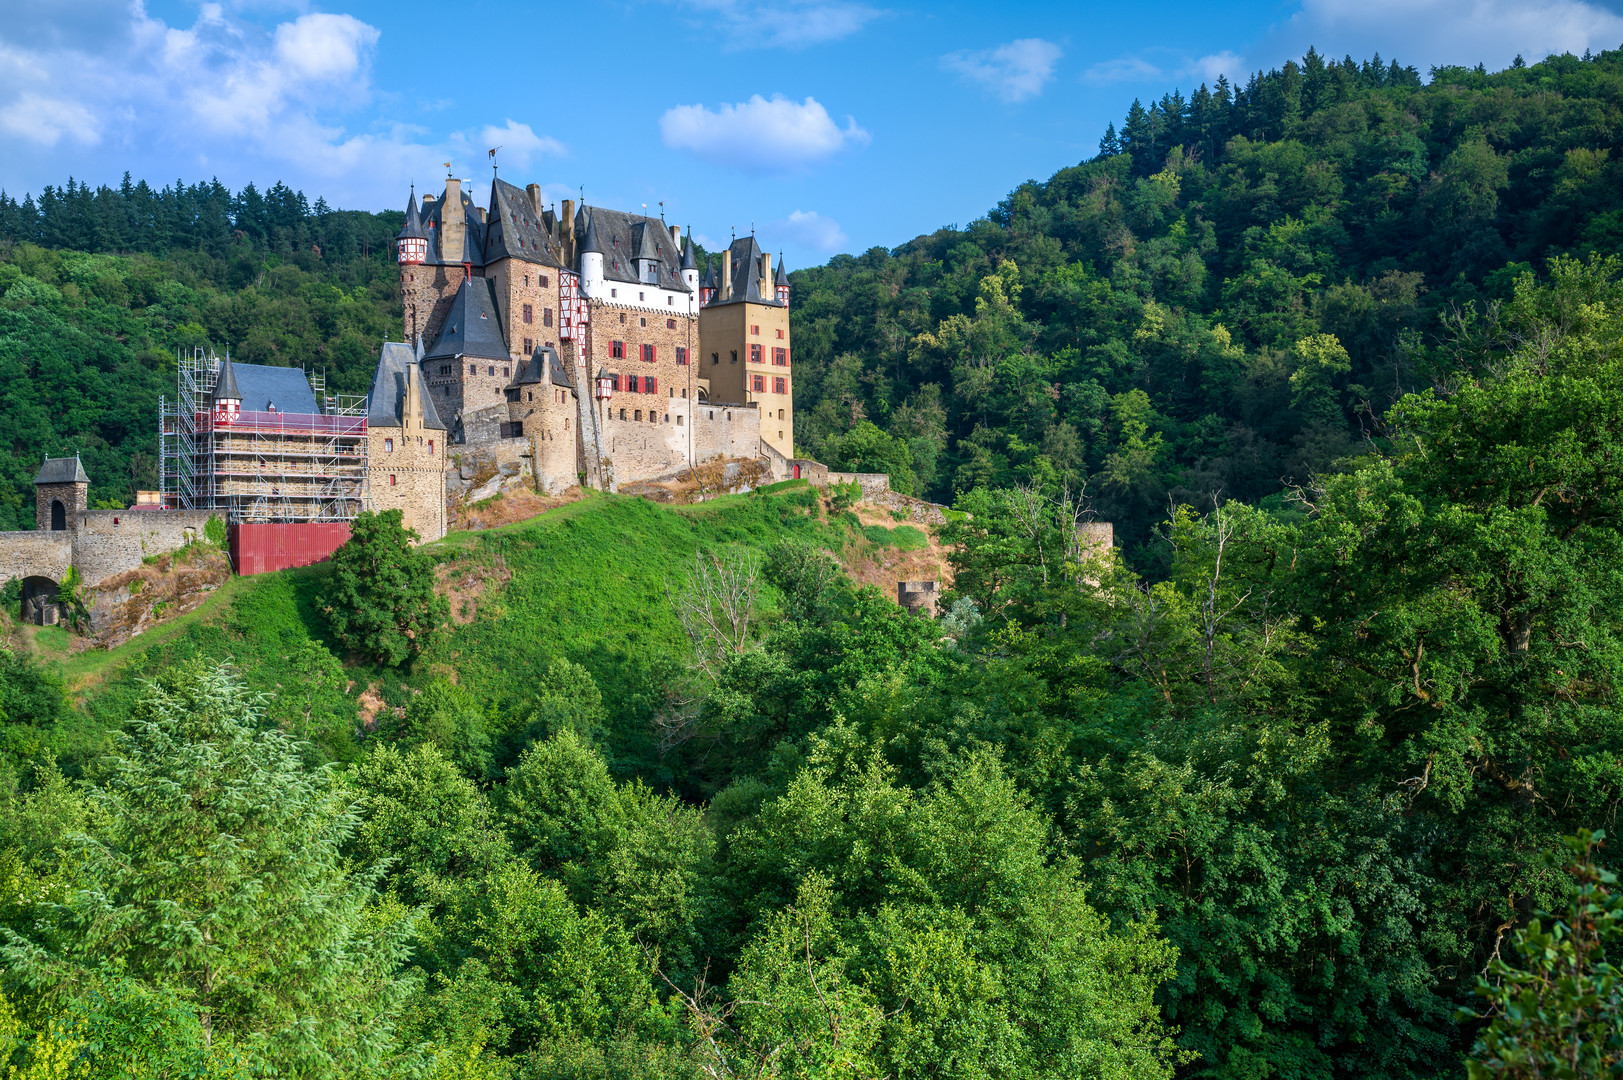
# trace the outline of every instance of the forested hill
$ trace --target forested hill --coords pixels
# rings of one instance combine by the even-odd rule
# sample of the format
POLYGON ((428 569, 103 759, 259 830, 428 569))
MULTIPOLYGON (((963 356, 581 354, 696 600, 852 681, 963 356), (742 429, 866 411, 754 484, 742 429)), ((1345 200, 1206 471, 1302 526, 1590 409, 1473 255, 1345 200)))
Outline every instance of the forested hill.
POLYGON ((1037 478, 1083 484, 1130 542, 1141 542, 1174 500, 1199 504, 1210 492, 1259 501, 1355 450, 1399 392, 1425 385, 1449 360, 1429 353, 1445 316, 1507 296, 1516 273, 1557 253, 1618 252, 1623 238, 1623 51, 1582 58, 1566 56, 1490 74, 1479 68, 1433 69, 1428 81, 1394 63, 1325 62, 1315 53, 1237 88, 1219 84, 1133 108, 1092 160, 1020 186, 983 220, 794 274, 798 439, 807 451, 843 465, 909 468, 932 497, 1037 478))
MULTIPOLYGON (((837 465, 881 469, 932 498, 1035 479, 1086 488, 1132 549, 1144 543, 1171 500, 1199 504, 1213 492, 1260 502, 1357 449, 1397 394, 1434 378, 1448 361, 1430 353, 1444 317, 1507 296, 1516 273, 1557 253, 1617 252, 1623 238, 1623 51, 1506 69, 1435 68, 1426 79, 1395 62, 1305 59, 1232 88, 1224 82, 1132 109, 1093 159, 1018 188, 983 220, 793 273, 799 449, 837 465)), ((0 194, 0 419, 10 439, 0 450, 0 528, 27 522, 33 464, 42 452, 84 451, 98 496, 116 501, 153 482, 153 416, 174 348, 211 341, 250 361, 325 367, 338 388, 363 390, 379 341, 398 324, 398 294, 388 248, 400 213, 337 212, 281 185, 233 194, 217 183, 157 188, 127 181, 117 189, 68 184, 19 201, 0 194)))

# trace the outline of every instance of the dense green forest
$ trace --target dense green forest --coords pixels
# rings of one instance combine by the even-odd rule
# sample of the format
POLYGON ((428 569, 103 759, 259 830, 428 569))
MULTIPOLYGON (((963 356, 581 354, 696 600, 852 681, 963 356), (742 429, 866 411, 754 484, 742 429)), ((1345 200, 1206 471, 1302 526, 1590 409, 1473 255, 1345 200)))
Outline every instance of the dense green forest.
MULTIPOLYGON (((175 1076, 1224 1078, 1330 1080, 1480 1076, 1613 1076, 1623 1065, 1623 1000, 1604 963, 1623 963, 1623 900, 1589 829, 1615 833, 1623 783, 1623 259, 1623 52, 1488 72, 1307 59, 1249 82, 1135 107, 1093 160, 1018 189, 984 221, 793 275, 798 401, 806 449, 946 500, 953 581, 937 619, 914 618, 841 570, 897 538, 800 483, 684 508, 598 494, 525 523, 431 544, 452 622, 391 645, 366 582, 428 573, 404 554, 387 575, 354 572, 367 558, 233 582, 213 607, 106 659, 58 658, 46 636, 15 635, 0 659, 0 1055, 28 1077, 175 1076), (1114 520, 1125 551, 1086 547, 1078 523, 1114 520)), ((164 350, 193 336, 259 342, 256 358, 326 357, 336 378, 357 378, 395 316, 388 253, 315 232, 322 222, 382 244, 389 218, 316 213, 283 189, 242 229, 242 201, 214 188, 90 190, 75 185, 35 202, 1 201, 4 363, 53 367, 54 392, 8 380, 4 407, 134 480, 140 439, 115 427, 164 376, 164 350), (91 374, 124 397, 86 401, 91 374)), ((14 433, 20 471, 43 447, 14 433)))

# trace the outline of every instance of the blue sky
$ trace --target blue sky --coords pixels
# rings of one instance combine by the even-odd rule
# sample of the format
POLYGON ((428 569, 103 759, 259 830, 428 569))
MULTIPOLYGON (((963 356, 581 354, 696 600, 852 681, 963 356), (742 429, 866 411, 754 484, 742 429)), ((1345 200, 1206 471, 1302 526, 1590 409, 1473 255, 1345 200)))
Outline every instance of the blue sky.
POLYGON ((1623 0, 1167 0, 1156 3, 910 3, 904 0, 610 0, 565 5, 401 0, 77 0, 12 0, 0 32, 0 186, 16 197, 72 175, 90 183, 116 183, 124 170, 156 182, 218 178, 232 187, 281 180, 343 208, 403 207, 409 182, 438 192, 449 161, 483 201, 490 173, 485 150, 496 145, 505 179, 540 183, 554 200, 584 188, 588 201, 632 210, 645 203, 714 244, 752 228, 794 268, 976 218, 1016 185, 1092 155, 1106 122, 1119 121, 1131 100, 1280 64, 1314 44, 1330 55, 1379 53, 1407 64, 1488 63, 1623 46, 1623 0))

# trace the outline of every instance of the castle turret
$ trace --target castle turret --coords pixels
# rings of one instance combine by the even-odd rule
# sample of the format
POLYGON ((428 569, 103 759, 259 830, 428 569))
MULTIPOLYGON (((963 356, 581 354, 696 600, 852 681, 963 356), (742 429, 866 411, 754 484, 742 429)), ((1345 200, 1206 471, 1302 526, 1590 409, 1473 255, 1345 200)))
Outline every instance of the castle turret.
POLYGON ((701 306, 707 305, 713 301, 717 290, 714 269, 714 263, 713 259, 707 259, 704 274, 702 278, 699 293, 701 306))
POLYGON ((693 245, 690 237, 685 243, 682 254, 680 269, 682 279, 692 293, 698 295, 699 287, 699 278, 693 245))
POLYGON ((774 284, 777 301, 787 307, 789 303, 790 291, 790 285, 784 265, 782 253, 780 251, 774 284))
POLYGON ((604 281, 604 253, 600 244, 592 217, 583 205, 580 215, 585 218, 584 231, 580 242, 579 261, 579 269, 582 289, 587 296, 600 294, 604 281))
POLYGON ((420 265, 425 262, 427 251, 427 237, 420 218, 413 184, 407 209, 404 226, 396 238, 398 262, 402 265, 420 265))
POLYGON ((213 396, 213 405, 216 422, 228 422, 235 418, 241 409, 242 396, 229 355, 221 363, 213 396))

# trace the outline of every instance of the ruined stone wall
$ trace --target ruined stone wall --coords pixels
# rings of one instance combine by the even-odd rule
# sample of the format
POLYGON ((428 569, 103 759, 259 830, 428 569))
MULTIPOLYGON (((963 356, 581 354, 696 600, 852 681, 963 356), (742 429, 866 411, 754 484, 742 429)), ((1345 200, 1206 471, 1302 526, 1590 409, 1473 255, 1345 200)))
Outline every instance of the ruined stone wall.
POLYGON ((445 475, 447 457, 444 431, 425 429, 408 419, 405 427, 369 427, 368 467, 372 508, 378 512, 399 508, 405 526, 416 531, 423 542, 436 540, 444 536, 447 529, 445 475))
POLYGON ((890 491, 889 475, 884 473, 859 473, 827 471, 828 482, 843 484, 856 483, 861 486, 863 500, 873 500, 890 491))
POLYGON ((107 578, 139 567, 144 558, 174 551, 203 537, 210 514, 206 511, 159 510, 155 511, 96 510, 79 513, 74 523, 72 560, 85 584, 95 587, 107 578))

